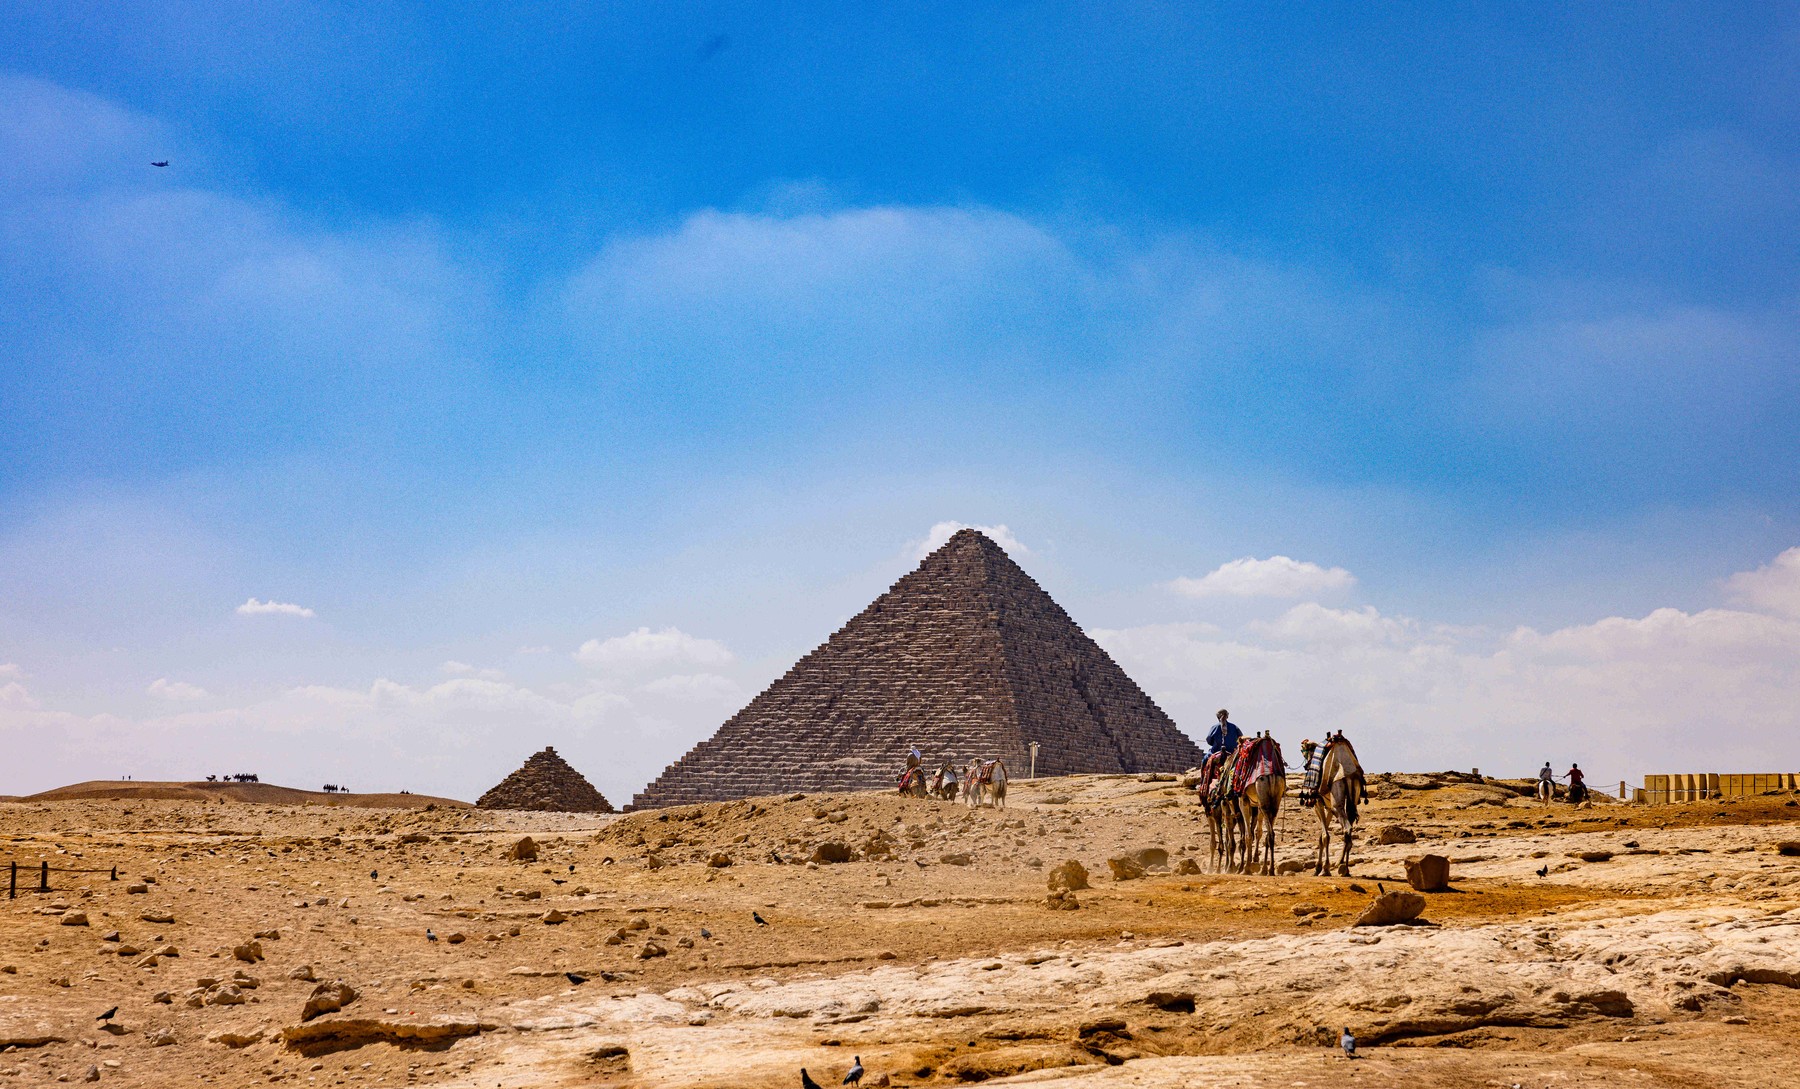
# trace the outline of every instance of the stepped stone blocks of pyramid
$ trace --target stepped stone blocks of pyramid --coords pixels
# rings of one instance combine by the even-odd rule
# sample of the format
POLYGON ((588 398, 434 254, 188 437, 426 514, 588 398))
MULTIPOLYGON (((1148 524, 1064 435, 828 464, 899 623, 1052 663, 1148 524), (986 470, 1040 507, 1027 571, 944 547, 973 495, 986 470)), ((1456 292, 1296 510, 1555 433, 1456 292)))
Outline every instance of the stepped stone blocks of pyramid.
POLYGON ((479 798, 476 804, 478 808, 566 812, 587 812, 610 813, 615 809, 580 773, 576 771, 550 746, 526 760, 525 764, 479 798))
POLYGON ((917 745, 931 768, 946 758, 961 764, 974 757, 1003 759, 1014 779, 1028 775, 1030 742, 1038 741, 1037 774, 1173 771, 1197 765, 1201 750, 997 544, 975 530, 962 530, 791 669, 635 797, 631 808, 651 808, 793 791, 851 791, 892 787, 909 748, 917 745))

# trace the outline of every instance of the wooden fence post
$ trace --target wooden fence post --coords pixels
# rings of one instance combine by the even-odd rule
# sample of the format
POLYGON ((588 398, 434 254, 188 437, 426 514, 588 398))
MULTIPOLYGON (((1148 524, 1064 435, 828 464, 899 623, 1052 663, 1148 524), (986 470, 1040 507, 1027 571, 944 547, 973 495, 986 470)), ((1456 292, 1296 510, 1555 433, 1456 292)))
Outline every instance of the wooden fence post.
POLYGON ((110 875, 110 880, 116 882, 118 879, 116 866, 111 868, 110 875))
POLYGON ((47 861, 43 861, 40 866, 40 886, 38 891, 43 892, 47 892, 51 891, 48 883, 48 875, 49 869, 47 861))

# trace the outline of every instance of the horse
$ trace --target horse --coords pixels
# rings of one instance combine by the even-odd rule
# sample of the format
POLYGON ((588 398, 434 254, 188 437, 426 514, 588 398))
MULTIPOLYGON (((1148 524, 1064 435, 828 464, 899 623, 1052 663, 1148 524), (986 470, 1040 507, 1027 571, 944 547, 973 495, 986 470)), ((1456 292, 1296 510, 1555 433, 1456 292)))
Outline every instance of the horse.
POLYGON ((1554 795, 1554 785, 1552 781, 1540 778, 1536 785, 1536 795, 1539 801, 1547 805, 1553 801, 1554 795))
POLYGON ((1272 877, 1275 872, 1275 824, 1286 789, 1285 765, 1278 743, 1271 737, 1259 739, 1272 747, 1272 770, 1256 776, 1247 783, 1243 792, 1236 800, 1245 839, 1241 873, 1259 872, 1272 877), (1253 868, 1260 856, 1261 862, 1260 870, 1253 868))
POLYGON ((967 768, 964 798, 971 809, 980 808, 984 794, 991 795, 993 808, 1004 809, 1007 779, 1006 769, 1002 761, 998 759, 983 761, 975 758, 967 768))
POLYGON ((1339 823, 1343 842, 1341 858, 1337 870, 1338 876, 1350 877, 1349 863, 1359 804, 1367 797, 1365 776, 1351 744, 1341 734, 1330 741, 1323 760, 1314 807, 1320 826, 1315 876, 1327 876, 1330 868, 1330 845, 1333 819, 1339 823))

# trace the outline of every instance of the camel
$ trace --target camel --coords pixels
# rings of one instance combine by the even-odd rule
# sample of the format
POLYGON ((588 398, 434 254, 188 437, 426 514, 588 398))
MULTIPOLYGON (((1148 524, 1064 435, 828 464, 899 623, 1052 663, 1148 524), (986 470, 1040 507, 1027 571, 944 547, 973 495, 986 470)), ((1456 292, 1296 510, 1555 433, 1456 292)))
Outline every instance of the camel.
POLYGON ((951 763, 945 762, 932 777, 927 788, 928 795, 944 801, 956 800, 959 793, 959 782, 956 770, 951 763))
POLYGON ((1350 876, 1349 863, 1359 804, 1366 799, 1365 776, 1351 744, 1340 734, 1329 742, 1321 767, 1315 811, 1321 826, 1315 870, 1315 876, 1327 876, 1330 868, 1330 844, 1333 820, 1340 825, 1343 844, 1337 874, 1343 877, 1350 876))
POLYGON ((901 795, 922 798, 928 797, 926 778, 922 768, 914 765, 905 769, 899 779, 898 791, 901 795))
POLYGON ((1241 868, 1237 872, 1259 872, 1273 877, 1275 871, 1275 824, 1286 789, 1285 767, 1278 743, 1267 737, 1267 743, 1274 747, 1272 772, 1252 778, 1235 802, 1245 841, 1241 868), (1260 858, 1260 867, 1254 867, 1260 858))
POLYGON ((991 796, 993 808, 1005 809, 1007 774, 1003 761, 997 759, 985 761, 975 759, 967 767, 964 797, 971 809, 978 808, 983 804, 984 794, 991 796))
POLYGON ((1234 867, 1237 849, 1237 832, 1242 813, 1230 802, 1213 803, 1213 787, 1223 768, 1222 758, 1217 765, 1209 767, 1197 789, 1199 799, 1207 818, 1211 842, 1210 863, 1212 872, 1228 872, 1234 867))

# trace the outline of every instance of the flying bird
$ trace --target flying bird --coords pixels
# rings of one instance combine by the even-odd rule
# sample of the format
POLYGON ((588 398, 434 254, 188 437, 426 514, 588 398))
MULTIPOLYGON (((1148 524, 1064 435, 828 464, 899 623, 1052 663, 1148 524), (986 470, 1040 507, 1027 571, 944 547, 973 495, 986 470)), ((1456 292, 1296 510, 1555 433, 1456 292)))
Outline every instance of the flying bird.
POLYGON ((700 60, 704 61, 710 59, 726 49, 730 44, 731 38, 722 32, 711 36, 701 45, 697 52, 700 60))
POLYGON ((168 161, 153 161, 150 165, 159 168, 165 168, 170 165, 168 161))
POLYGON ((810 1076, 804 1067, 801 1070, 801 1080, 802 1089, 822 1089, 810 1076))
POLYGON ((1356 1055, 1356 1043, 1355 1038, 1348 1027, 1345 1027, 1339 1041, 1340 1046, 1347 1057, 1354 1059, 1356 1055))
POLYGON ((119 1007, 115 1006, 98 1016, 96 1020, 102 1022, 110 1021, 117 1013, 119 1007))
POLYGON ((572 972, 565 972, 565 977, 573 984, 578 986, 588 981, 588 978, 572 972))
POLYGON ((855 1062, 843 1079, 843 1084, 850 1085, 859 1085, 860 1081, 864 1074, 864 1068, 860 1060, 860 1056, 855 1056, 855 1062))
POLYGON ((428 928, 426 934, 427 942, 435 942, 439 939, 432 929, 428 928))
POLYGON ((753 910, 753 919, 756 925, 761 926, 766 926, 770 924, 757 912, 753 910))
POLYGON ((1546 877, 1549 871, 1548 865, 1546 864, 1534 872, 1541 878, 1546 877))

